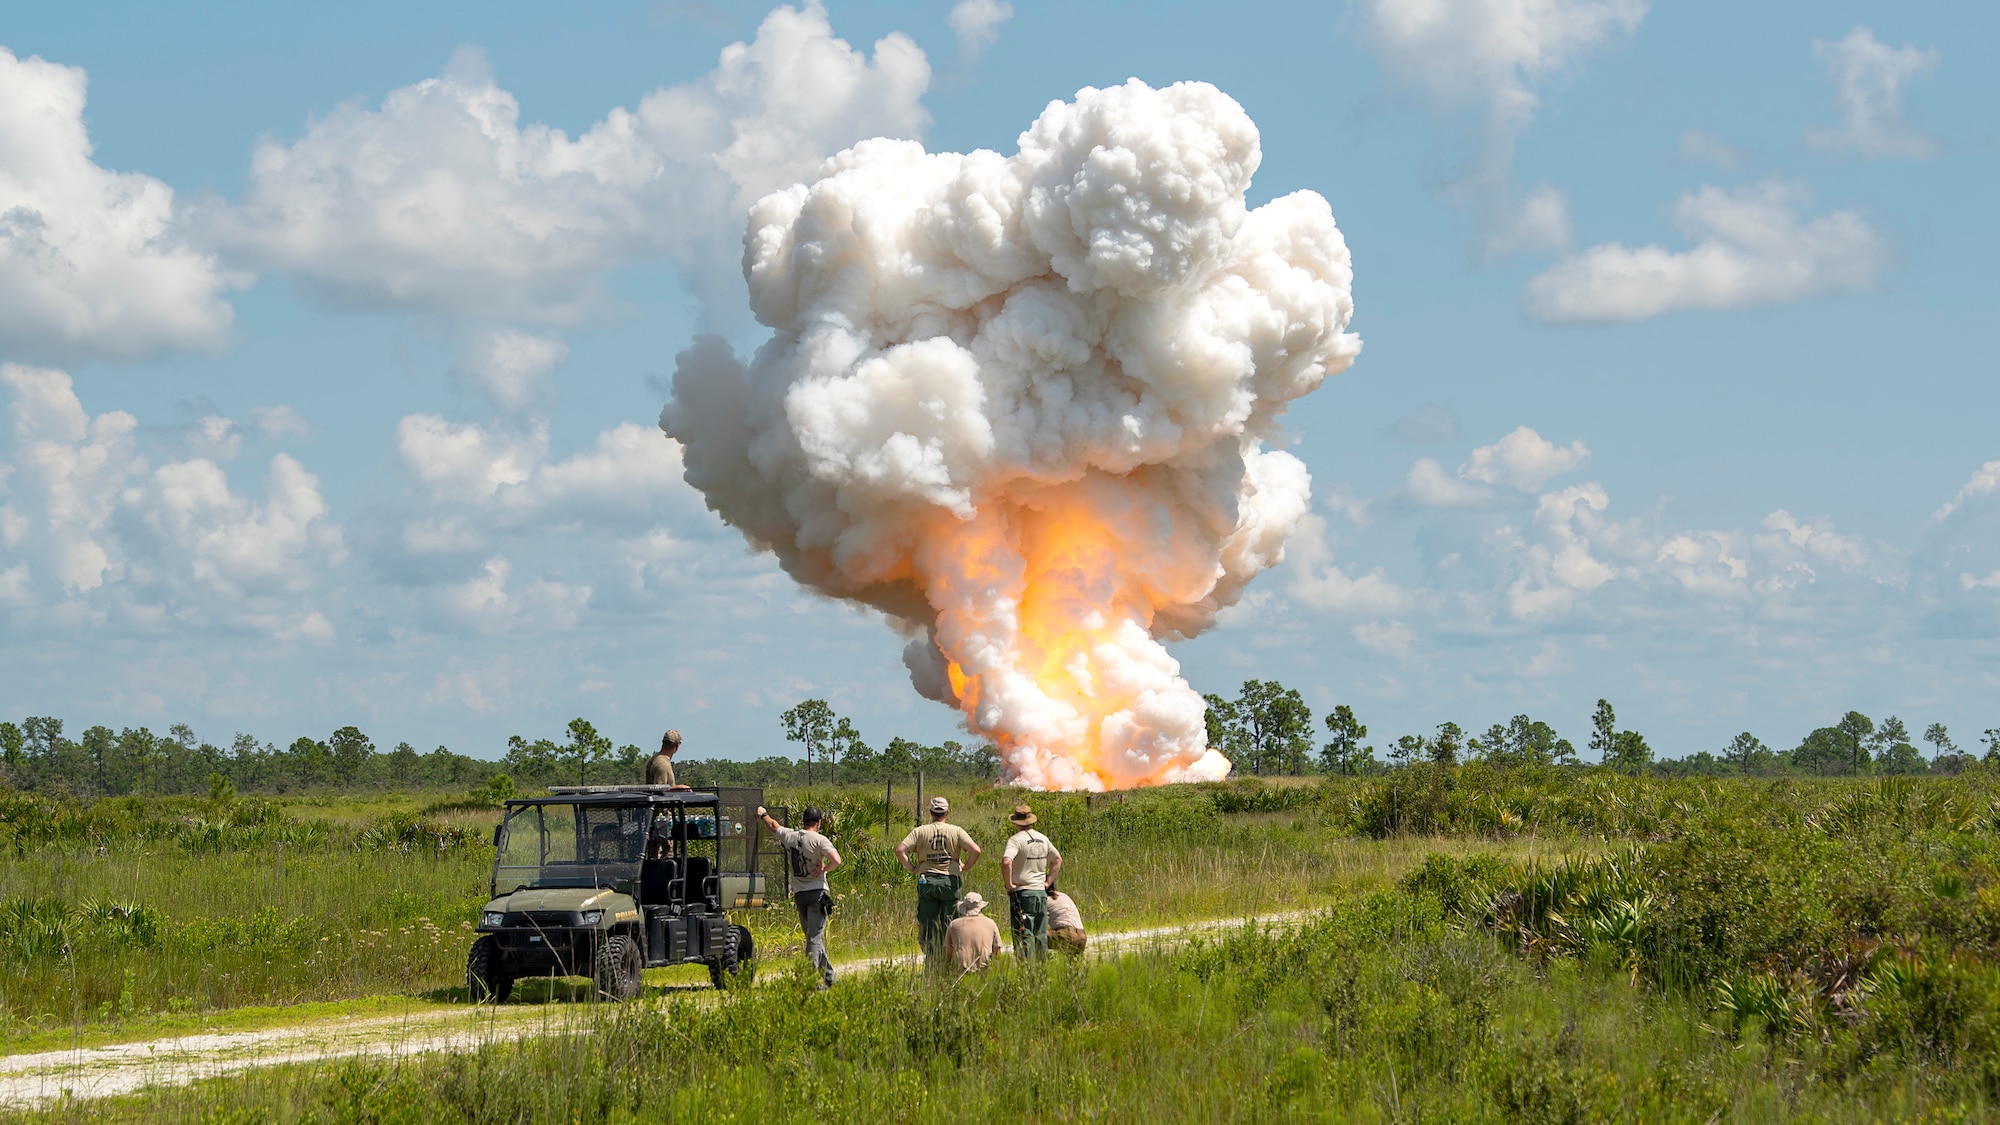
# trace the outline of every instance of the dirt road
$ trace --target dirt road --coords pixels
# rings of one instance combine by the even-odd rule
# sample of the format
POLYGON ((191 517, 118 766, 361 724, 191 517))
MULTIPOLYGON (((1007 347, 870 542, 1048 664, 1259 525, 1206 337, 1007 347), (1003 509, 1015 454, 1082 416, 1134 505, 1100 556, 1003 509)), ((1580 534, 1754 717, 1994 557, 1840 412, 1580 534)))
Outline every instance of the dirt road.
MULTIPOLYGON (((535 1005, 473 1006, 393 1017, 335 1019, 288 1027, 239 1032, 193 1034, 147 1041, 0 1058, 0 1107, 26 1109, 68 1098, 91 1099, 131 1093, 150 1086, 183 1084, 261 1067, 366 1056, 403 1056, 442 1051, 461 1051, 529 1036, 559 1034, 589 1026, 589 1006, 535 1005)), ((1239 927, 1252 919, 1225 919, 1091 935, 1092 957, 1176 943, 1196 934, 1239 927)), ((837 966, 848 973, 880 967, 918 965, 918 956, 848 961, 837 966)), ((1302 912, 1261 919, 1266 924, 1291 925, 1306 916, 1302 912)))

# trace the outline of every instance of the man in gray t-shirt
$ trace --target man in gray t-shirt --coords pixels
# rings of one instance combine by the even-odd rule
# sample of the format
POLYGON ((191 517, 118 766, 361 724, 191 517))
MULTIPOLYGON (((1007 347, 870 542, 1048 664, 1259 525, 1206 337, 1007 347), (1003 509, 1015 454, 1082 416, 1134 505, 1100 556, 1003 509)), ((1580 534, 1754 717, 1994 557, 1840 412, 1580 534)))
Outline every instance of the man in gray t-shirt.
POLYGON ((819 831, 824 816, 819 809, 809 806, 801 813, 801 829, 793 830, 778 823, 762 805, 756 811, 776 837, 786 857, 789 887, 805 934, 807 955, 822 975, 822 987, 830 987, 834 980, 834 972, 824 944, 824 930, 833 902, 827 888, 826 873, 842 865, 843 861, 833 843, 819 831))

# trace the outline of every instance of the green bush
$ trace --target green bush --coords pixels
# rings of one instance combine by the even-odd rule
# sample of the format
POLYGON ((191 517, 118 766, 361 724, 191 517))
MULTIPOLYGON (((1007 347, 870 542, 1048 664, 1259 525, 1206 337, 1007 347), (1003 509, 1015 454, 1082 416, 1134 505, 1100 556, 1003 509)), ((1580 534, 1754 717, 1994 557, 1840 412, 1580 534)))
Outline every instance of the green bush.
POLYGON ((430 852, 442 852, 475 846, 487 842, 477 833, 463 827, 429 819, 418 814, 396 813, 379 819, 356 837, 356 845, 364 850, 386 850, 430 852))

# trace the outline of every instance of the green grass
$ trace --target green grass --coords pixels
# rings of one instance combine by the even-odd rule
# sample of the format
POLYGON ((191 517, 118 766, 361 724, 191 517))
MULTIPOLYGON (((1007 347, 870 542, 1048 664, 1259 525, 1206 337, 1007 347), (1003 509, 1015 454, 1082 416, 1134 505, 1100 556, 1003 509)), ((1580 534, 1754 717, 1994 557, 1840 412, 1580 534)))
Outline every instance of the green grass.
MULTIPOLYGON (((719 1106, 761 1119, 900 1120, 945 1112, 1223 1120, 1981 1120, 2000 1091, 2000 799, 1988 773, 1915 780, 1668 780, 1476 767, 1410 769, 1382 779, 1181 787, 1109 797, 1028 796, 1067 858, 1064 880, 1096 933, 1213 918, 1325 912, 1296 935, 1258 934, 1037 974, 1008 966, 957 989, 899 974, 856 975, 822 998, 782 979, 799 966, 797 925, 787 908, 747 914, 776 987, 721 999, 699 988, 699 969, 649 974, 654 998, 628 1010, 558 1003, 587 1033, 456 1057, 261 1073, 119 1105, 137 1119, 326 1119, 393 1120, 419 1106, 448 1121, 717 1116, 719 1106)), ((283 825, 261 812, 219 834, 198 803, 20 815, 0 841, 0 901, 96 902, 69 953, 0 917, 0 1035, 14 1043, 137 1037, 199 1013, 300 1004, 392 995, 449 1003, 462 971, 466 923, 484 897, 489 848, 478 842, 436 849, 434 829, 388 832, 427 804, 420 795, 282 806, 283 825), (113 899, 151 911, 126 917, 104 907, 113 899)), ((889 850, 913 814, 860 789, 773 792, 771 804, 822 804, 844 856, 830 941, 837 959, 914 951, 914 896, 889 850)), ((1018 790, 951 790, 955 816, 988 850, 968 885, 998 899, 998 853, 1018 790)), ((577 981, 524 987, 527 1003, 585 999, 577 981)), ((476 838, 492 813, 450 814, 476 838)))
MULTIPOLYGON (((422 797, 397 796, 377 802, 286 803, 283 811, 296 822, 325 825, 316 851, 271 844, 231 851, 192 851, 159 834, 122 848, 115 843, 40 847, 0 858, 0 899, 114 902, 145 907, 163 918, 162 936, 141 946, 122 933, 77 932, 68 948, 15 949, 0 971, 0 1050, 16 1054, 36 1044, 138 1040, 165 1028, 230 1026, 220 1015, 238 1009, 305 1005, 391 994, 451 1001, 461 983, 468 925, 485 898, 490 849, 480 845, 445 851, 364 849, 359 840, 369 826, 422 805, 422 797)), ((1337 895, 1387 884, 1440 846, 1452 855, 1496 848, 1524 857, 1568 845, 1535 841, 1369 839, 1325 823, 1326 808, 1219 816, 1202 800, 1188 813, 1184 796, 1144 794, 1084 811, 1081 798, 1034 797, 1064 838, 1067 885, 1099 932, 1201 919, 1273 915, 1325 904, 1337 895), (1124 807, 1155 812, 1120 821, 1124 807)), ((818 791, 810 797, 837 810, 832 829, 849 862, 833 881, 841 902, 830 931, 833 952, 842 960, 914 951, 914 897, 882 834, 879 800, 851 791, 818 791)), ((989 850, 967 885, 1000 900, 998 860, 1015 791, 953 792, 961 817, 989 850)), ((788 905, 740 914, 769 958, 784 959, 802 948, 797 923, 788 905)), ((699 968, 654 972, 648 979, 699 981, 699 968)), ((483 839, 493 813, 457 817, 483 839)))
POLYGON ((1293 932, 1249 930, 1109 962, 1028 967, 1001 960, 985 975, 956 984, 885 970, 816 995, 803 975, 746 993, 669 999, 664 1004, 575 1008, 577 1033, 482 1047, 466 1053, 280 1068, 95 1105, 51 1107, 40 1119, 99 1116, 124 1121, 633 1121, 918 1122, 927 1120, 1685 1122, 1973 1120, 1985 1118, 1990 1094, 1976 1075, 1916 1065, 1839 1076, 1817 1044, 1735 1039, 1709 1028, 1702 1005, 1633 985, 1625 974, 1575 958, 1536 966, 1458 918, 1427 890, 1391 889, 1356 896, 1293 932))

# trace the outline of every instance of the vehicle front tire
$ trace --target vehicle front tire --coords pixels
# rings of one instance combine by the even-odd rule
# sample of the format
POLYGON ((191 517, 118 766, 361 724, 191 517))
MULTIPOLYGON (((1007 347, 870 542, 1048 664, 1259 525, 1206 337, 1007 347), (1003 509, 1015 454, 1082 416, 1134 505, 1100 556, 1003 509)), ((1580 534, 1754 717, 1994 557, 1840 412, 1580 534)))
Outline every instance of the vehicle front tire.
POLYGON ((511 993, 514 981, 505 964, 504 956, 495 937, 490 934, 476 938, 468 954, 466 977, 468 991, 474 1003, 501 1003, 506 1001, 511 993))
POLYGON ((753 935, 744 926, 732 925, 729 930, 729 942, 722 959, 708 962, 712 984, 720 991, 747 986, 753 982, 755 971, 755 948, 753 935))
POLYGON ((594 975, 599 998, 620 1002, 638 998, 642 988, 643 957, 638 945, 630 936, 620 934, 607 937, 599 946, 594 975))

